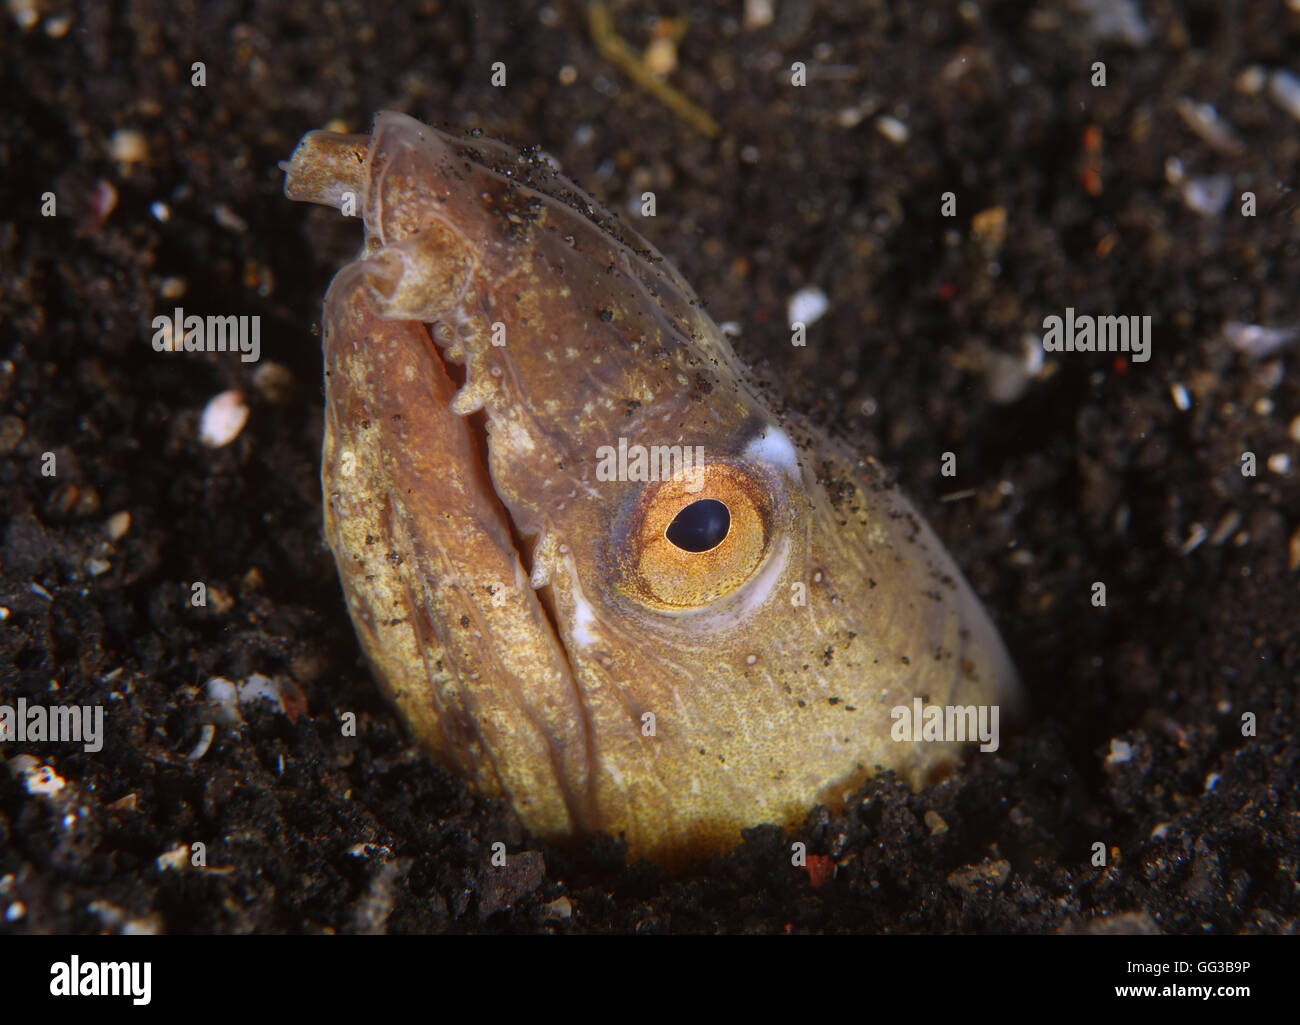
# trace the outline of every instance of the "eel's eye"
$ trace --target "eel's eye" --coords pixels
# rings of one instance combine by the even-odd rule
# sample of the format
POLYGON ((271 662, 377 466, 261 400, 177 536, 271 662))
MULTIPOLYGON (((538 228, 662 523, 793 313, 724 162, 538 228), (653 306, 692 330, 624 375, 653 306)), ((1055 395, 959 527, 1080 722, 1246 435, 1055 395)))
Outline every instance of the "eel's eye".
POLYGON ((772 480, 747 466, 715 461, 701 466, 692 480, 674 479, 648 485, 616 533, 614 544, 625 587, 644 605, 666 611, 686 611, 708 605, 734 592, 753 576, 769 550, 774 523, 772 480))

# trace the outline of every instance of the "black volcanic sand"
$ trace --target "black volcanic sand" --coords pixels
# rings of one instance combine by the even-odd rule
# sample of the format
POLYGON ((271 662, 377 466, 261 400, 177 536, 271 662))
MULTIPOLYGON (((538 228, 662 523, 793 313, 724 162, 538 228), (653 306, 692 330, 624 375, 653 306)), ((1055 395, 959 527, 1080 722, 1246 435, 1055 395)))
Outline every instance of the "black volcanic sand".
MULTIPOLYGON (((580 3, 427 3, 421 15, 360 3, 211 3, 191 17, 165 2, 79 5, 31 0, 37 24, 3 31, 0 508, 4 509, 0 670, 4 701, 104 704, 108 723, 102 752, 67 744, 4 744, 5 759, 32 754, 65 782, 57 794, 30 793, 24 771, 0 771, 0 931, 783 932, 1294 932, 1300 920, 1300 823, 1296 797, 1298 476, 1296 345, 1259 358, 1228 343, 1225 323, 1300 326, 1300 123, 1244 71, 1300 66, 1300 17, 1279 0, 1229 5, 1175 1, 1146 5, 1150 38, 1135 46, 1063 5, 777 1, 773 25, 745 29, 736 5, 665 4, 661 16, 689 15, 671 82, 720 122, 718 139, 698 133, 597 53, 580 3), (735 852, 676 877, 624 859, 613 839, 565 853, 526 836, 504 807, 478 799, 412 747, 363 668, 321 529, 319 304, 331 274, 360 244, 360 224, 283 199, 278 168, 303 132, 335 121, 358 132, 383 108, 541 148, 626 219, 631 198, 655 191, 659 215, 641 226, 696 286, 717 320, 740 324, 739 353, 782 382, 788 400, 894 468, 988 605, 1023 671, 1033 708, 1022 729, 946 783, 917 794, 888 776, 869 784, 843 814, 815 808, 794 836, 837 868, 819 887, 776 827, 752 830, 735 852), (1085 352, 1057 355, 1011 404, 993 402, 988 368, 1021 360, 1021 339, 1070 305, 1082 313, 1151 315, 1154 353, 1146 364, 1085 352), (192 312, 261 316, 264 375, 232 356, 156 353, 150 319, 178 305, 192 312), (213 675, 241 682, 256 672, 283 681, 289 711, 246 704, 241 725, 218 724, 206 754, 187 759, 217 715, 203 688, 213 675), (197 440, 200 410, 226 388, 247 393, 252 417, 235 442, 214 451, 197 440), (1188 177, 1230 174, 1234 199, 1221 215, 1195 213, 1166 174, 1175 157, 1188 177), (831 300, 802 349, 790 346, 785 302, 811 283, 831 300), (1180 97, 1215 105, 1240 144, 1204 141, 1177 112, 1180 97), (207 869, 160 867, 158 857, 197 841, 206 845, 207 869), (508 872, 487 867, 495 841, 511 850, 508 872), (879 130, 882 113, 907 126, 901 143, 879 130), (110 542, 106 522, 125 510, 130 529, 110 542), (206 609, 187 603, 194 580, 210 588, 206 609), (1256 192, 1258 216, 1241 217, 1237 195, 1256 192), (790 86, 793 61, 808 63, 807 87, 790 86), (939 475, 942 452, 957 454, 957 477, 939 475), (42 193, 57 194, 57 218, 41 217, 42 193), (492 62, 506 63, 508 86, 490 85, 492 62), (940 216, 943 192, 956 193, 957 217, 940 216), (357 737, 340 736, 343 713, 357 714, 357 737), (1104 89, 1088 81, 1095 60, 1108 68, 1104 89), (206 63, 206 87, 189 84, 195 60, 206 63), (1244 450, 1257 455, 1258 476, 1242 476, 1244 450), (40 475, 44 452, 56 454, 57 477, 40 475), (1092 606, 1093 581, 1107 585, 1107 606, 1092 606)), ((663 22, 618 3, 614 26, 639 53, 663 22)))

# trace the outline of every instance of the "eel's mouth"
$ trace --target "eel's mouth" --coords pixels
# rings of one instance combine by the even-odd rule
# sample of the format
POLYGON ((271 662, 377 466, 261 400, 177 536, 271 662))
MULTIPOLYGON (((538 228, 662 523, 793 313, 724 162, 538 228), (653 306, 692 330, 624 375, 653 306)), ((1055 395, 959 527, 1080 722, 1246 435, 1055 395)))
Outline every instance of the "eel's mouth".
MULTIPOLYGON (((543 616, 550 643, 563 661, 581 731, 588 784, 585 788, 564 787, 564 800, 574 823, 594 823, 596 814, 595 767, 598 763, 598 744, 595 726, 578 670, 565 639, 569 634, 551 582, 541 583, 536 572, 537 533, 523 530, 496 488, 491 474, 489 411, 484 405, 469 412, 456 414, 470 443, 465 469, 482 501, 496 512, 506 529, 501 545, 510 545, 506 555, 522 568, 524 580, 528 581, 543 616)), ((465 389, 469 375, 466 363, 447 357, 433 337, 437 324, 425 325, 430 357, 460 395, 465 389)), ((551 758, 558 776, 562 771, 562 757, 551 737, 542 731, 551 750, 551 758)), ((454 408, 454 398, 448 409, 454 408)))
MULTIPOLYGON (((474 458, 472 466, 474 482, 486 501, 494 503, 508 529, 514 556, 522 567, 525 575, 531 580, 535 577, 535 556, 538 539, 537 532, 524 532, 497 490, 491 475, 489 413, 485 407, 460 415, 472 447, 474 458)), ((551 585, 547 583, 534 589, 548 620, 555 643, 569 661, 560 612, 557 608, 551 585)), ((441 352, 433 338, 434 325, 429 325, 432 355, 459 393, 464 389, 468 376, 465 364, 447 357, 441 352)), ((570 660, 570 670, 575 670, 570 660)))

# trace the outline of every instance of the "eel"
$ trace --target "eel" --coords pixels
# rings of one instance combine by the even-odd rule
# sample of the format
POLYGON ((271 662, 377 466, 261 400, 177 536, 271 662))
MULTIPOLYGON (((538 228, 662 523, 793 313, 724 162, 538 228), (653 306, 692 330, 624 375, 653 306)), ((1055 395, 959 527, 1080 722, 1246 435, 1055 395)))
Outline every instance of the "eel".
POLYGON ((331 280, 323 306, 325 422, 322 459, 325 531, 356 632, 371 669, 418 743, 487 796, 508 800, 527 829, 553 843, 604 833, 623 839, 628 855, 671 865, 730 849, 756 824, 797 825, 817 803, 839 806, 872 775, 889 769, 918 787, 950 773, 971 735, 900 730, 900 714, 930 708, 1014 712, 1022 697, 1017 673, 994 625, 938 538, 874 460, 861 458, 795 414, 778 411, 680 273, 648 243, 538 156, 476 135, 456 136, 386 111, 367 135, 309 131, 283 166, 287 197, 335 208, 364 222, 363 250, 331 280))

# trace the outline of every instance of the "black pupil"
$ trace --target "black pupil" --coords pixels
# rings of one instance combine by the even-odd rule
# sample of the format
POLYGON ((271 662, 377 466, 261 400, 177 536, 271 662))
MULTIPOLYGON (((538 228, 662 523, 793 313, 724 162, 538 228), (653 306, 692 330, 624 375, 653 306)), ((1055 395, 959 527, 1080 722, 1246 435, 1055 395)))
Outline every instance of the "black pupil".
POLYGON ((698 553, 708 551, 722 542, 728 534, 730 523, 730 514, 726 505, 714 499, 701 499, 680 510, 666 530, 665 535, 672 544, 685 551, 698 553))

